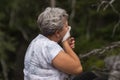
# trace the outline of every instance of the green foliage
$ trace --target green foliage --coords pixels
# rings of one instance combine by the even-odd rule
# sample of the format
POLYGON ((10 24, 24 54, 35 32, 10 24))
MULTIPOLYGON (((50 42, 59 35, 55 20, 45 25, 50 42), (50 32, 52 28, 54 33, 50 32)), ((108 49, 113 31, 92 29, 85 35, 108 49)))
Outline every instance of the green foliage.
POLYGON ((93 56, 89 58, 82 61, 83 68, 85 71, 89 70, 93 70, 95 68, 103 68, 104 66, 104 61, 100 58, 97 56, 93 56))
MULTIPOLYGON (((9 72, 13 72, 11 75, 15 73, 11 70, 14 70, 14 66, 17 59, 18 60, 23 61, 22 58, 18 59, 20 55, 18 54, 18 50, 20 51, 21 55, 22 55, 26 52, 18 49, 21 49, 20 47, 24 45, 28 45, 33 38, 39 33, 39 29, 37 27, 36 23, 37 17, 46 7, 50 6, 50 0, 35 0, 29 1, 31 0, 0 0, 0 59, 4 59, 7 64, 7 67, 9 72)), ((101 7, 99 12, 97 12, 97 8, 100 1, 101 0, 76 0, 75 11, 75 15, 73 20, 72 29, 71 34, 72 32, 72 36, 74 36, 76 41, 75 51, 78 55, 80 54, 84 54, 94 49, 99 48, 100 48, 107 45, 112 42, 120 40, 120 27, 118 26, 117 28, 114 36, 112 36, 114 28, 119 19, 118 14, 117 14, 113 11, 111 7, 108 7, 104 12, 103 9, 104 6, 101 7)), ((119 54, 120 50, 119 48, 106 52, 104 56, 103 54, 102 56, 95 55, 88 58, 84 59, 81 60, 84 68, 86 70, 92 70, 94 66, 97 67, 104 67, 104 63, 103 59, 107 56, 119 54)), ((65 9, 68 13, 70 15, 72 11, 71 4, 71 0, 65 0, 67 1, 60 0, 56 0, 56 6, 65 9)), ((114 7, 115 5, 115 9, 119 11, 120 9, 119 0, 116 0, 113 4, 114 7)), ((3 80, 4 74, 3 76, 1 64, 0 62, 0 80, 3 80)), ((11 76, 10 80, 15 78, 13 77, 15 76, 11 76)), ((10 75, 10 73, 7 74, 10 75)))
POLYGON ((0 32, 0 42, 1 40, 0 45, 0 58, 6 57, 5 54, 8 50, 9 51, 14 52, 15 50, 15 49, 14 45, 15 47, 14 38, 7 36, 6 36, 4 32, 0 32))

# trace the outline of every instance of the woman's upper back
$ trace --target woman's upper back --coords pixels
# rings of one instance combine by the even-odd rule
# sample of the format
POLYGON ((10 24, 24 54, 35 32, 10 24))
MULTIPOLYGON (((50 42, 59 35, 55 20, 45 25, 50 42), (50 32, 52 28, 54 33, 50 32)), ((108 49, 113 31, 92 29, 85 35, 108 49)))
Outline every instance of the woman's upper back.
POLYGON ((37 80, 35 79, 40 80, 64 80, 63 77, 64 79, 67 75, 54 68, 52 64, 52 61, 55 57, 62 49, 56 42, 50 40, 44 36, 42 35, 38 35, 31 43, 28 48, 26 53, 25 60, 24 66, 25 64, 24 73, 25 77, 23 78, 26 80, 37 80))

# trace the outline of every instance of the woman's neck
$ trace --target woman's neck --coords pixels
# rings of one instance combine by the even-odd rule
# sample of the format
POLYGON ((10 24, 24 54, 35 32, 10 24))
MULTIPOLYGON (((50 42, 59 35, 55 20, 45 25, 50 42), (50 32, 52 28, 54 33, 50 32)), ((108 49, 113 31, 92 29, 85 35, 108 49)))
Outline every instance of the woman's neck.
POLYGON ((55 38, 57 37, 53 35, 51 36, 46 36, 47 38, 53 41, 58 42, 59 42, 58 38, 55 38))

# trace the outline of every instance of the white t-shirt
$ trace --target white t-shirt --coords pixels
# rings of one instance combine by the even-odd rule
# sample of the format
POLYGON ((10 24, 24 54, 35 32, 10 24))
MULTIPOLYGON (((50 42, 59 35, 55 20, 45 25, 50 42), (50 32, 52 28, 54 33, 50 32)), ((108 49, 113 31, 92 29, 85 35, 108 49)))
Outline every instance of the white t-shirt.
POLYGON ((25 56, 24 67, 25 65, 24 70, 24 80, 65 80, 68 76, 68 75, 64 73, 53 67, 52 62, 52 61, 61 50, 63 50, 61 46, 58 45, 58 43, 50 40, 46 37, 40 34, 31 42, 31 43, 28 48, 25 56))

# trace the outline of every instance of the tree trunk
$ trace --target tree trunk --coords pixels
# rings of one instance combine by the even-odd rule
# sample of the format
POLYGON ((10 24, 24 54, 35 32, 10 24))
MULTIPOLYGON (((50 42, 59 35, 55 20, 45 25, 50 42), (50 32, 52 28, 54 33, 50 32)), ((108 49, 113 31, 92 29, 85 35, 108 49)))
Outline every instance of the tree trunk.
POLYGON ((21 41, 21 45, 19 47, 17 51, 16 56, 15 69, 14 74, 15 72, 14 77, 15 79, 13 80, 24 80, 23 70, 24 66, 24 58, 25 52, 27 48, 27 45, 25 41, 23 41, 25 40, 21 41))
POLYGON ((51 7, 55 7, 56 2, 54 1, 56 0, 50 0, 51 7))

